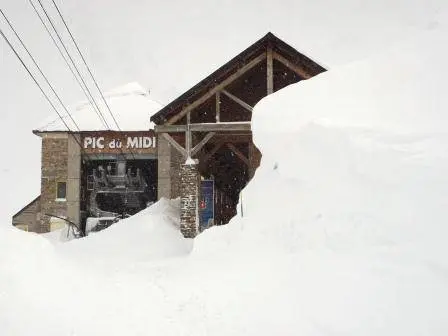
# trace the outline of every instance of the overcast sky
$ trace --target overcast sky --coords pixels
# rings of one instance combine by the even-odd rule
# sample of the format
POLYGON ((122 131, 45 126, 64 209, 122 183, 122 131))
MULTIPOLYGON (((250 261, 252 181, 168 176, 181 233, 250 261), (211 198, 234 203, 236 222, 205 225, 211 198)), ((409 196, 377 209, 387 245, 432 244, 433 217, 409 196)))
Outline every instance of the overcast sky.
MULTIPOLYGON (((270 31, 326 67, 332 67, 369 56, 424 29, 430 29, 438 24, 437 13, 446 6, 446 0, 271 0, 170 1, 130 0, 56 0, 94 72, 102 89, 107 90, 135 80, 149 90, 154 99, 166 104, 258 39, 270 31)), ((0 225, 10 225, 10 216, 40 193, 40 139, 30 132, 53 112, 4 42, 0 39, 0 112, 2 155, 0 159, 0 183, 4 191, 0 198, 0 225)), ((0 8, 4 10, 68 106, 84 99, 81 93, 27 0, 0 0, 0 8)), ((18 45, 4 21, 0 19, 0 28, 18 45)), ((41 0, 56 19, 51 0, 41 0)), ((63 30, 58 20, 58 29, 63 30)))

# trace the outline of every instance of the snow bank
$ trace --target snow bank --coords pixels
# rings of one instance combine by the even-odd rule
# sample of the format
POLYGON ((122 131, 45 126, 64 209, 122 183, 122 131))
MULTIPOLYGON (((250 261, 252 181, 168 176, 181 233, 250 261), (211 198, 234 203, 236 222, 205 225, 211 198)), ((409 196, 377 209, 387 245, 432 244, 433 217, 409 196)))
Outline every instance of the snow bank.
MULTIPOLYGON (((150 121, 150 117, 161 109, 163 106, 149 98, 149 93, 142 88, 138 83, 129 83, 125 85, 104 93, 104 96, 113 114, 112 117, 103 100, 102 97, 96 97, 96 101, 106 121, 110 128, 107 128, 95 111, 94 107, 88 101, 80 103, 73 108, 69 108, 70 113, 81 131, 119 130, 113 118, 114 117, 122 131, 127 131, 148 130, 153 128, 154 124, 150 121)), ((38 128, 38 131, 66 131, 67 129, 64 124, 58 116, 53 116, 44 122, 42 127, 38 128)), ((74 131, 77 129, 70 117, 66 114, 62 114, 67 125, 74 131)))
POLYGON ((59 251, 79 261, 95 265, 108 263, 116 265, 142 261, 152 261, 185 255, 189 253, 192 247, 192 241, 184 239, 179 230, 179 213, 180 199, 173 200, 161 199, 160 201, 129 218, 119 221, 108 228, 99 232, 91 232, 86 238, 59 245, 59 251))
POLYGON ((419 335, 444 336, 448 334, 446 315, 448 310, 447 211, 447 126, 445 92, 448 70, 446 64, 445 31, 435 31, 375 58, 330 71, 315 78, 287 88, 265 99, 255 108, 253 124, 255 142, 263 154, 261 166, 243 193, 244 217, 239 213, 227 226, 211 228, 196 238, 192 252, 191 241, 181 238, 176 222, 178 205, 163 201, 127 220, 89 237, 64 244, 52 245, 38 237, 16 232, 0 234, 0 334, 91 335, 278 335, 419 335))
MULTIPOLYGON (((446 32, 432 32, 377 57, 352 64, 289 87, 265 99, 255 108, 253 121, 254 141, 263 153, 261 165, 253 180, 243 192, 244 218, 240 214, 226 227, 216 227, 202 234, 195 243, 193 254, 199 259, 213 258, 232 269, 235 263, 244 263, 249 270, 238 272, 243 279, 251 278, 253 287, 244 285, 228 297, 248 303, 255 313, 245 307, 245 321, 251 326, 244 330, 242 321, 237 333, 252 334, 273 334, 276 326, 284 334, 319 335, 341 334, 346 335, 447 335, 448 325, 444 316, 448 308, 447 213, 448 178, 445 172, 448 167, 448 127, 446 93, 448 69, 445 62, 448 52, 444 45, 446 32), (251 291, 264 299, 258 301, 251 296, 251 291), (264 272, 260 263, 270 271, 264 272)), ((228 309, 239 305, 229 303, 228 309)))

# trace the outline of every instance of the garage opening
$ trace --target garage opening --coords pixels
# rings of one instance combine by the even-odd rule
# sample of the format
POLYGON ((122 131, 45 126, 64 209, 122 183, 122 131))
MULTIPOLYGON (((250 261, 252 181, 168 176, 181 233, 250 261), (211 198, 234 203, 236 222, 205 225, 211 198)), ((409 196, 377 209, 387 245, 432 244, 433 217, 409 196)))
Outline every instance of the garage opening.
POLYGON ((103 226, 112 224, 116 219, 128 217, 144 209, 157 200, 157 161, 153 155, 146 156, 142 155, 89 155, 84 157, 82 168, 81 185, 81 227, 84 231, 89 229, 103 221, 103 226))

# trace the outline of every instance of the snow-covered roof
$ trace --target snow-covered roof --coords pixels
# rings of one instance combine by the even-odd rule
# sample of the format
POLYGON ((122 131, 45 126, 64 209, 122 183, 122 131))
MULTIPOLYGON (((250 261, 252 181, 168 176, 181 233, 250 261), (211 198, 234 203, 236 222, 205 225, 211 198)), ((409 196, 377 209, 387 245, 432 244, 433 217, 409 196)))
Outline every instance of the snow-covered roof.
MULTIPOLYGON (((152 129, 155 125, 150 121, 150 117, 161 109, 163 105, 149 98, 149 93, 141 86, 138 83, 132 82, 114 89, 103 94, 112 112, 112 117, 103 100, 100 96, 95 99, 109 127, 101 120, 90 102, 85 101, 68 108, 69 112, 79 128, 76 127, 67 113, 62 114, 64 120, 72 131, 86 131, 119 130, 113 118, 115 118, 118 124, 120 129, 124 131, 131 131, 152 129)), ((55 114, 43 122, 41 126, 35 131, 42 132, 67 131, 67 128, 58 116, 55 114)))

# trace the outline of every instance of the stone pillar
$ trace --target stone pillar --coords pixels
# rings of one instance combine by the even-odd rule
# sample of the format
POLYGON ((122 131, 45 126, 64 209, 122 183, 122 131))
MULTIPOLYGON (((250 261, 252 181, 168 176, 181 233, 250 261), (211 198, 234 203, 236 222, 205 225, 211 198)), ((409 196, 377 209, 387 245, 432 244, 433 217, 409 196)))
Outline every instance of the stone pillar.
POLYGON ((181 167, 180 201, 180 229, 185 238, 194 238, 198 233, 198 203, 200 187, 200 179, 197 165, 193 163, 194 164, 183 164, 181 167))

